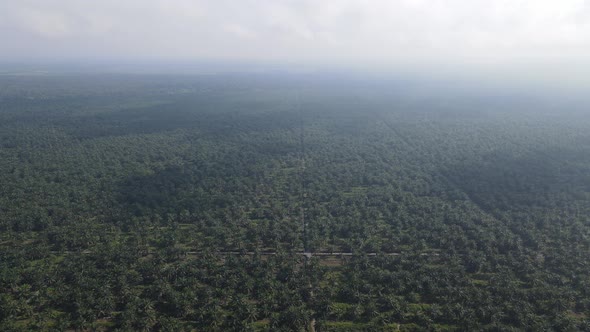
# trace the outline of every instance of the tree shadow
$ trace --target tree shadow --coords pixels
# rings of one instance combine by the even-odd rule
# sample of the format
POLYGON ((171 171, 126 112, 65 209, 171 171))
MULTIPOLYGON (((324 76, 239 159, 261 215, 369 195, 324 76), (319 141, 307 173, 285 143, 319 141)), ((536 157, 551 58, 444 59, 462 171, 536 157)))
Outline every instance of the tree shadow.
POLYGON ((590 191, 590 156, 574 149, 550 150, 531 152, 521 156, 516 156, 509 153, 500 153, 488 154, 476 162, 454 165, 443 173, 450 182, 468 195, 471 200, 487 211, 509 209, 516 206, 531 208, 538 207, 554 207, 563 206, 575 201, 588 200, 590 191))
POLYGON ((141 175, 131 176, 119 184, 117 197, 119 202, 132 214, 138 216, 149 215, 155 213, 163 214, 171 212, 194 209, 202 203, 202 197, 194 189, 199 181, 198 177, 194 173, 178 166, 170 167, 149 175, 141 175))

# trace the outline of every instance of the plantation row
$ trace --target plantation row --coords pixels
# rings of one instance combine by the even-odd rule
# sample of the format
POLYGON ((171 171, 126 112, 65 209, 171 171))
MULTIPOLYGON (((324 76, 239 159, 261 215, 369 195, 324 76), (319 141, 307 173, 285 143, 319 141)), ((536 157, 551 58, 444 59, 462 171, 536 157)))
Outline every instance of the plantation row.
POLYGON ((577 109, 559 109, 528 99, 495 104, 482 96, 438 96, 418 98, 385 83, 377 88, 354 81, 307 80, 303 77, 261 77, 254 74, 201 77, 142 76, 130 77, 3 77, 4 92, 0 97, 0 329, 6 331, 87 329, 110 330, 208 330, 315 331, 413 330, 590 330, 590 299, 590 167, 590 120, 577 109), (303 256, 304 251, 315 253, 348 253, 339 257, 303 256))

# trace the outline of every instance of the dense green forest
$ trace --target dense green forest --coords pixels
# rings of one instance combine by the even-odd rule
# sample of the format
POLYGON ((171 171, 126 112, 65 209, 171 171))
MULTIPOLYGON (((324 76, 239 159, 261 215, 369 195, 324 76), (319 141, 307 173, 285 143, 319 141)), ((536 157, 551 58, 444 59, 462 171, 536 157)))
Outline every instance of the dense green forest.
POLYGON ((491 89, 454 90, 416 82, 319 77, 309 74, 248 74, 206 75, 0 75, 0 330, 5 331, 382 331, 590 331, 590 111, 575 100, 507 94, 491 89))

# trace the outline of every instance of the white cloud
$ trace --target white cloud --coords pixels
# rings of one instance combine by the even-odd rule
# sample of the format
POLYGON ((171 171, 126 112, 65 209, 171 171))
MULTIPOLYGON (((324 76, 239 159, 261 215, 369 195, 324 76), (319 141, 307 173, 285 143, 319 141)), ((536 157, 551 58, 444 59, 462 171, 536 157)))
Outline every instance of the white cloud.
POLYGON ((16 15, 15 20, 18 27, 29 31, 42 37, 51 38, 64 38, 69 36, 73 29, 72 22, 69 22, 68 17, 62 13, 58 11, 38 10, 34 8, 21 8, 15 13, 16 15))
POLYGON ((222 57, 283 60, 390 63, 413 61, 421 62, 446 61, 508 61, 519 58, 567 57, 580 58, 590 55, 590 1, 576 0, 328 0, 112 0, 91 1, 70 0, 0 0, 0 38, 5 46, 0 57, 18 57, 24 54, 45 54, 57 57, 63 56, 80 57, 91 55, 118 57, 150 56, 176 58, 222 57))
POLYGON ((240 38, 249 39, 257 38, 256 37, 257 35, 253 31, 246 27, 237 24, 229 23, 231 24, 227 24, 224 28, 227 32, 231 33, 240 38))

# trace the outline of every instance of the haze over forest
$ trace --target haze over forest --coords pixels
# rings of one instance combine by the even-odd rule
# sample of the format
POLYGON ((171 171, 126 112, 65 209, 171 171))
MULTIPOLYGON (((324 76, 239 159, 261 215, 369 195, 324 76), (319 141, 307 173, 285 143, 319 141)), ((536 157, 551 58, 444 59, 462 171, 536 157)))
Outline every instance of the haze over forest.
POLYGON ((487 77, 526 81, 574 85, 588 82, 590 67, 590 4, 583 0, 552 1, 548 0, 495 1, 355 0, 301 1, 281 0, 210 1, 206 0, 145 0, 85 2, 68 0, 0 1, 0 38, 3 42, 0 60, 13 63, 40 62, 82 63, 103 62, 131 64, 141 62, 188 63, 201 61, 235 63, 256 63, 260 68, 278 64, 312 68, 323 67, 350 68, 383 72, 410 71, 435 75, 487 77))
POLYGON ((0 0, 0 331, 590 331, 590 40, 590 1, 476 0, 102 0, 0 0))

